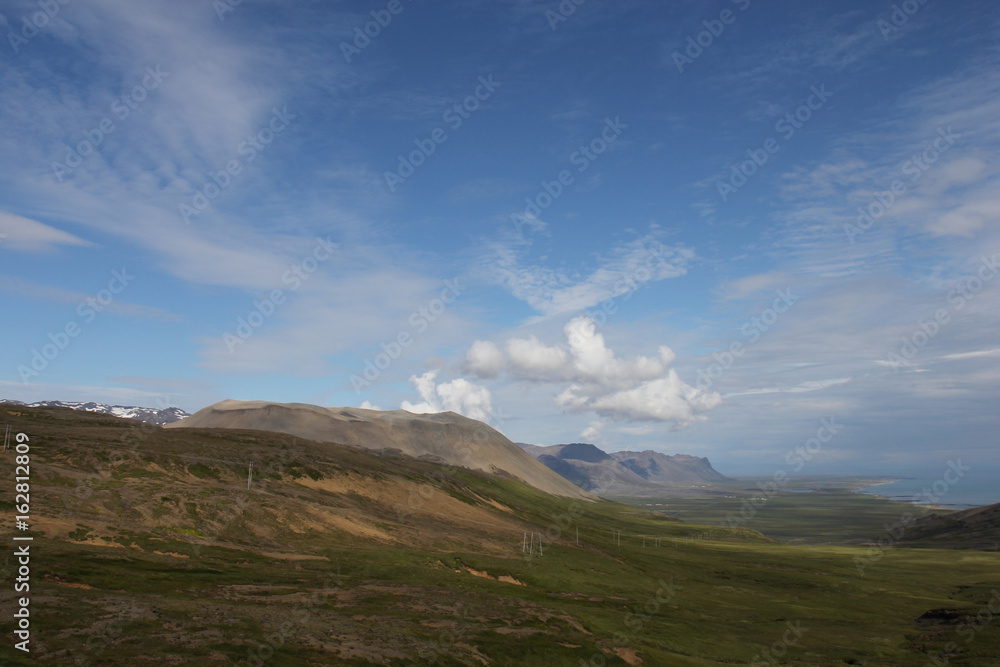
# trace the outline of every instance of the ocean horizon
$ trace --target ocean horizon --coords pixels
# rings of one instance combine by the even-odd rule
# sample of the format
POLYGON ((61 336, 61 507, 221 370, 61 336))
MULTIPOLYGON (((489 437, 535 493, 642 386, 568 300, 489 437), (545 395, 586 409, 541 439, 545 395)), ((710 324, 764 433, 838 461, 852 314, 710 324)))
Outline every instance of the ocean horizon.
POLYGON ((858 492, 884 497, 897 502, 936 505, 949 508, 964 509, 1000 503, 1000 471, 972 470, 953 483, 949 483, 939 472, 936 476, 922 476, 907 477, 858 489, 858 492))

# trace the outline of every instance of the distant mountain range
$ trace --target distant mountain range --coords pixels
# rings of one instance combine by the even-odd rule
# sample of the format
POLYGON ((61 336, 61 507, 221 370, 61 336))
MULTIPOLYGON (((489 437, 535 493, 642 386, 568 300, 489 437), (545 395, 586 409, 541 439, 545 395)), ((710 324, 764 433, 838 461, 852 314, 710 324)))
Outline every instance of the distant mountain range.
POLYGON ((723 481, 728 479, 713 468, 707 458, 702 458, 680 454, 671 456, 649 450, 641 452, 627 451, 608 453, 591 444, 581 443, 547 446, 539 446, 519 443, 521 447, 552 470, 578 486, 599 495, 618 496, 646 496, 664 492, 666 488, 688 487, 723 481))
POLYGON ((78 410, 106 414, 122 418, 133 419, 156 425, 163 425, 179 421, 190 416, 187 412, 175 407, 160 409, 132 406, 111 405, 93 402, 87 402, 41 401, 30 403, 9 399, 2 399, 0 403, 5 403, 30 407, 63 407, 78 410))

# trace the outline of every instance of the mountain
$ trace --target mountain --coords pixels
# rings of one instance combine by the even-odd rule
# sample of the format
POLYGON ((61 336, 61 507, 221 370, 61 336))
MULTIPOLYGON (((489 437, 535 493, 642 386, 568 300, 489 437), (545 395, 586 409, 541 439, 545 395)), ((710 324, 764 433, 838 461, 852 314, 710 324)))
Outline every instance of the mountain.
POLYGON ((590 498, 588 494, 546 467, 494 429, 483 423, 451 412, 435 414, 416 414, 401 410, 381 411, 353 408, 327 408, 305 404, 226 400, 203 409, 183 421, 166 425, 167 428, 211 428, 244 429, 285 433, 315 441, 340 443, 375 451, 395 451, 416 458, 492 473, 509 475, 546 492, 565 497, 590 498))
POLYGON ((963 549, 991 551, 1000 551, 1000 503, 992 505, 972 508, 944 514, 934 514, 918 519, 908 527, 898 540, 901 546, 915 547, 963 549))
POLYGON ((628 451, 608 453, 591 444, 575 443, 563 445, 541 446, 521 444, 522 448, 555 472, 582 488, 600 495, 621 496, 642 496, 660 494, 669 489, 724 481, 728 479, 716 471, 707 459, 684 455, 669 456, 653 451, 636 452, 628 451))
POLYGON ((179 421, 190 416, 187 412, 175 407, 160 409, 132 406, 111 405, 93 402, 85 402, 41 401, 29 403, 3 398, 0 402, 29 407, 63 407, 71 409, 110 415, 127 419, 136 419, 154 425, 163 425, 179 421))

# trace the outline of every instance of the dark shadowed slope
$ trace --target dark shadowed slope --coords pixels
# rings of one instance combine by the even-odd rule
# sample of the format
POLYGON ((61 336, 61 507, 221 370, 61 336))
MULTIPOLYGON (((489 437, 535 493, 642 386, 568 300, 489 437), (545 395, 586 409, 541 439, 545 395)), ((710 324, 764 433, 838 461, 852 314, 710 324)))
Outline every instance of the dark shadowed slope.
POLYGON ((899 541, 901 545, 916 547, 966 549, 993 551, 1000 551, 1000 503, 946 514, 934 514, 917 520, 913 525, 908 527, 899 541))

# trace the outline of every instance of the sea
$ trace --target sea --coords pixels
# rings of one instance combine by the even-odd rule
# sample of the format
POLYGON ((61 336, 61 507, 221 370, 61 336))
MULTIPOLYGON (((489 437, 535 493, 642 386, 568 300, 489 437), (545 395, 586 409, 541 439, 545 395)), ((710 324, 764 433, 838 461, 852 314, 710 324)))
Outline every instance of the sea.
POLYGON ((933 505, 957 509, 963 509, 1000 503, 1000 470, 974 469, 963 473, 961 478, 956 479, 956 473, 944 474, 940 472, 935 476, 922 476, 900 479, 859 489, 858 492, 881 496, 899 502, 933 505))

